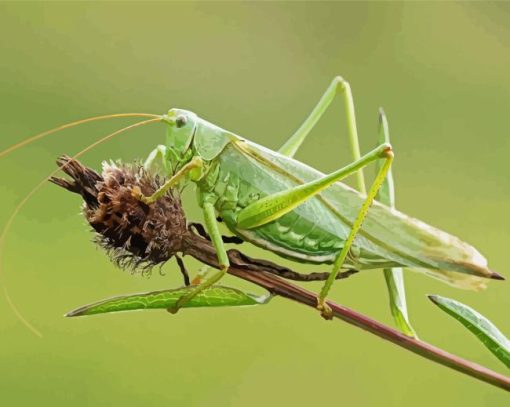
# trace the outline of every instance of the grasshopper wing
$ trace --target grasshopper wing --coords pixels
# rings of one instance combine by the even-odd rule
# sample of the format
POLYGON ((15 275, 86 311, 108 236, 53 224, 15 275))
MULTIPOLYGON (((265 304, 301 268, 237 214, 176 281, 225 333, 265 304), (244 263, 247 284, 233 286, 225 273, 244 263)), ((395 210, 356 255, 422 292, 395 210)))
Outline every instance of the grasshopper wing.
MULTIPOLYGON (((483 280, 475 277, 502 279, 502 277, 488 269, 487 260, 473 246, 448 233, 379 203, 374 201, 356 241, 357 246, 381 257, 402 265, 423 271, 427 274, 462 288, 480 289, 484 287, 483 280)), ((338 219, 349 229, 364 199, 363 195, 339 181, 321 193, 319 199, 334 212, 338 219)), ((324 174, 296 160, 279 154, 251 142, 247 142, 246 150, 253 152, 252 157, 258 160, 261 165, 267 165, 286 173, 297 182, 307 182, 323 176, 324 174)), ((359 260, 363 264, 363 257, 359 260)))

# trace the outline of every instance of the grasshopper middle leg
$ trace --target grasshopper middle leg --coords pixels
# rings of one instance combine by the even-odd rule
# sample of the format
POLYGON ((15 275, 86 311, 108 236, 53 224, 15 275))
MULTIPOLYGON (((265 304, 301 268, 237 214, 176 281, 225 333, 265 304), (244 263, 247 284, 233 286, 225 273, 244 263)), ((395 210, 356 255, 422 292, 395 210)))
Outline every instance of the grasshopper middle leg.
POLYGON ((220 280, 226 273, 229 267, 229 260, 218 225, 216 218, 214 206, 210 201, 209 203, 206 195, 203 200, 203 209, 206 228, 212 243, 216 251, 220 270, 213 275, 204 280, 202 280, 188 293, 182 296, 177 302, 175 306, 167 310, 172 313, 176 313, 184 305, 198 294, 220 280))

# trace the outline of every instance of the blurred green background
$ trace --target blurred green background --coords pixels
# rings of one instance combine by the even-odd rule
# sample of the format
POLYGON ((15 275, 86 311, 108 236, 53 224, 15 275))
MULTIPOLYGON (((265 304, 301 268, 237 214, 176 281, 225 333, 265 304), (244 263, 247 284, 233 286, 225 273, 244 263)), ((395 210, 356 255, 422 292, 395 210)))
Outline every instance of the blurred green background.
MULTIPOLYGON (((363 152, 375 146, 378 106, 386 109, 396 153, 397 206, 403 211, 457 235, 478 247, 497 271, 509 277, 509 175, 510 13, 509 3, 298 3, 119 3, 0 3, 0 149, 60 123, 98 114, 138 111, 161 113, 172 107, 188 108, 215 123, 270 148, 278 148, 307 115, 335 74, 349 79, 354 92, 363 152)), ((2 298, 0 309, 0 401, 6 405, 122 405, 235 406, 335 404, 356 405, 427 405, 508 406, 507 393, 432 363, 342 322, 325 323, 314 311, 278 298, 268 306, 242 309, 187 310, 175 316, 156 311, 67 319, 62 314, 80 305, 109 296, 175 286, 182 280, 173 261, 149 279, 119 271, 90 241, 92 237, 79 213, 79 198, 48 184, 23 209, 6 241, 2 284, 6 284, 17 307, 45 336, 35 338, 18 320, 2 298)), ((484 293, 462 292, 418 274, 407 273, 408 301, 412 320, 421 338, 504 373, 506 369, 467 331, 428 302, 424 294, 436 293, 465 301, 492 319, 509 336, 510 285, 496 282, 484 293)), ((112 120, 53 135, 0 160, 1 225, 28 190, 55 168, 54 160, 61 153, 71 154, 130 121, 112 120)), ((299 153, 298 158, 326 172, 349 161, 343 106, 337 101, 299 153)), ((383 274, 376 271, 360 274, 337 285, 332 298, 391 325, 383 274)), ((162 125, 151 125, 101 145, 82 159, 87 164, 98 169, 102 160, 143 158, 165 135, 162 125)), ((192 190, 185 196, 189 219, 201 220, 192 190)), ((248 254, 277 259, 262 251, 246 247, 248 254)), ((196 271, 198 264, 187 259, 188 268, 196 271)), ((229 283, 247 287, 230 276, 229 283)))

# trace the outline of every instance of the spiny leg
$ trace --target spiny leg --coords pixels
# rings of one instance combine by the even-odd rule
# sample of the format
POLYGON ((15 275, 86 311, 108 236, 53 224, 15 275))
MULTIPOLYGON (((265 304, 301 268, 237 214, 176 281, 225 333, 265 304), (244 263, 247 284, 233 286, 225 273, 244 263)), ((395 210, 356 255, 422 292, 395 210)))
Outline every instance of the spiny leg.
MULTIPOLYGON (((191 222, 188 226, 188 230, 195 232, 200 236, 210 241, 211 241, 210 237, 206 231, 202 224, 198 223, 191 222)), ((244 243, 244 240, 236 236, 222 236, 222 238, 223 242, 228 244, 229 243, 238 245, 244 243)), ((221 218, 217 217, 216 219, 220 224, 221 222, 221 218)))
POLYGON ((242 229, 249 229, 260 226, 277 219, 290 212, 303 203, 336 182, 357 171, 375 160, 387 157, 392 147, 388 144, 382 144, 375 149, 365 155, 358 160, 330 174, 317 179, 271 195, 266 196, 250 204, 239 212, 237 218, 237 226, 242 229))
POLYGON ((229 267, 229 261, 218 226, 216 219, 214 205, 208 201, 208 197, 206 195, 203 200, 203 209, 206 228, 217 254, 220 270, 212 276, 201 282, 188 293, 182 296, 177 302, 175 306, 167 310, 172 313, 176 313, 181 307, 198 294, 207 288, 219 281, 226 273, 229 267))
MULTIPOLYGON (((329 272, 315 272, 302 274, 287 268, 276 264, 270 261, 261 259, 254 259, 235 249, 231 249, 228 253, 231 259, 235 259, 236 267, 240 267, 253 272, 268 272, 289 280, 310 282, 311 281, 324 281, 329 277, 329 272)), ((337 277, 337 279, 345 279, 359 272, 355 269, 350 269, 340 273, 337 277)))
POLYGON ((190 284, 190 280, 189 275, 187 271, 183 261, 180 257, 176 255, 175 258, 180 270, 183 277, 185 286, 189 286, 190 284))
MULTIPOLYGON (((317 123, 328 108, 336 95, 343 95, 346 112, 348 131, 353 161, 359 160, 361 155, 357 130, 355 112, 353 98, 349 83, 339 76, 334 79, 310 114, 298 129, 284 144, 279 151, 283 155, 293 157, 310 132, 317 123)), ((356 173, 357 184, 359 191, 365 194, 366 190, 363 173, 361 169, 356 173)))
POLYGON ((146 196, 142 194, 141 190, 137 187, 133 188, 132 192, 135 197, 139 199, 143 202, 149 205, 153 203, 165 195, 169 190, 175 186, 189 174, 193 170, 198 168, 202 168, 203 162, 201 158, 195 156, 186 164, 174 175, 169 179, 157 190, 150 196, 146 196))
POLYGON ((322 316, 327 319, 332 319, 332 313, 331 309, 326 303, 326 298, 338 274, 342 268, 357 235, 372 203, 377 194, 389 171, 394 157, 393 151, 389 147, 385 152, 385 161, 379 170, 378 173, 356 218, 346 241, 341 251, 334 261, 333 268, 320 293, 317 307, 321 312, 322 316))

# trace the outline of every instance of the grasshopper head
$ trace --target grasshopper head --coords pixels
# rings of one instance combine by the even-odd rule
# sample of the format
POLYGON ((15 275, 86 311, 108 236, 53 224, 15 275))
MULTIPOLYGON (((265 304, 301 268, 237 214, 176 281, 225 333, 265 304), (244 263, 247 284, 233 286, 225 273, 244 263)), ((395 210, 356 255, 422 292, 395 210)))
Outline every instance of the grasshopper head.
POLYGON ((174 109, 169 110, 167 114, 163 116, 164 121, 168 124, 167 131, 166 145, 175 155, 178 160, 185 160, 189 153, 190 148, 197 125, 198 116, 194 113, 186 110, 174 108, 174 109))

